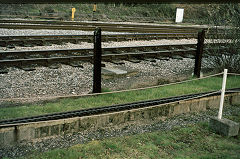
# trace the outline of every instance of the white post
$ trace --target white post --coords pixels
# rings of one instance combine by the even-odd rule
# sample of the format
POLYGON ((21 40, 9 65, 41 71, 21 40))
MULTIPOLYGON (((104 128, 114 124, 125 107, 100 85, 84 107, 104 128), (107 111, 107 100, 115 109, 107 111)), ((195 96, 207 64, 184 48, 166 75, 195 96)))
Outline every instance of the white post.
POLYGON ((176 11, 176 15, 175 22, 178 23, 182 23, 183 19, 184 9, 182 8, 177 8, 176 11))
POLYGON ((225 69, 224 70, 223 79, 222 86, 221 95, 220 104, 218 116, 218 119, 221 119, 222 117, 222 113, 224 101, 225 91, 226 83, 227 75, 227 71, 229 70, 225 69))

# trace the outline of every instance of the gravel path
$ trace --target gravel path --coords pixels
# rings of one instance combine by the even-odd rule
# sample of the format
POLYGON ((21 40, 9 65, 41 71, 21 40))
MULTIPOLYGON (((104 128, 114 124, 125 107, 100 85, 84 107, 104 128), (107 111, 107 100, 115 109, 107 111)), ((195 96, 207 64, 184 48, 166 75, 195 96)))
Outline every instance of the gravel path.
MULTIPOLYGON (((135 125, 128 126, 123 128, 125 129, 108 128, 95 131, 88 132, 88 131, 84 132, 80 132, 75 134, 56 137, 57 138, 51 138, 46 140, 16 145, 15 147, 9 148, 0 149, 0 157, 11 157, 11 158, 23 156, 32 153, 33 151, 42 152, 58 148, 66 148, 77 144, 81 144, 86 143, 93 140, 100 140, 105 138, 116 137, 127 136, 131 135, 157 131, 168 131, 174 128, 181 127, 185 127, 189 125, 208 121, 210 116, 216 116, 218 111, 219 110, 214 109, 199 113, 194 113, 182 114, 171 118, 167 118, 165 121, 161 121, 153 124, 144 124, 140 126, 133 126, 135 125)), ((240 106, 230 106, 224 108, 223 116, 234 115, 234 113, 240 111, 240 106)))

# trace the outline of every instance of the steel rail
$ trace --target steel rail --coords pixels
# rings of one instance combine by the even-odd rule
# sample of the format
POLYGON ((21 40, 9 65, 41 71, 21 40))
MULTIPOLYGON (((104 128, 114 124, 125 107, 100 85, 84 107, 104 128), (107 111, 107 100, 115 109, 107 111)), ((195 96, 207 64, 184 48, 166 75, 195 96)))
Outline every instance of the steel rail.
MULTIPOLYGON (((204 95, 209 96, 219 95, 220 91, 218 92, 209 92, 193 94, 172 97, 153 100, 142 101, 138 102, 124 104, 120 104, 109 106, 100 107, 85 109, 78 110, 65 112, 55 113, 43 115, 29 117, 12 119, 2 120, 0 122, 0 128, 6 127, 10 127, 28 123, 46 121, 56 120, 77 117, 81 117, 85 116, 94 115, 105 113, 121 111, 148 107, 162 104, 166 104, 183 100, 186 100, 194 98, 199 98, 204 95)), ((240 89, 240 88, 236 88, 234 89, 230 89, 226 92, 227 94, 229 90, 239 91, 240 89)))

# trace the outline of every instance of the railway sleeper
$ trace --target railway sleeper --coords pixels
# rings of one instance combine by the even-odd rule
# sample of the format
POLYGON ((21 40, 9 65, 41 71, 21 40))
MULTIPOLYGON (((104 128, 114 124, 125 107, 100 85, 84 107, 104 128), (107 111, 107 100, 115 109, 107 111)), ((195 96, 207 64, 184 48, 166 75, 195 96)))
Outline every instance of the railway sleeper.
POLYGON ((104 56, 106 57, 102 57, 102 61, 107 62, 112 62, 114 58, 115 59, 117 57, 113 56, 104 56))
POLYGON ((51 69, 59 69, 61 67, 61 63, 52 63, 54 64, 50 64, 48 67, 51 69))
POLYGON ((125 54, 118 54, 120 55, 116 55, 112 56, 112 59, 115 60, 127 60, 131 58, 129 55, 125 54))
POLYGON ((65 41, 61 39, 62 40, 58 39, 47 39, 43 40, 46 41, 41 43, 44 44, 46 43, 44 42, 48 42, 48 44, 56 44, 61 45, 65 43, 65 42, 69 42, 70 41, 65 41))
POLYGON ((27 42, 23 45, 27 46, 25 47, 30 46, 44 46, 44 41, 42 41, 41 39, 39 40, 25 41, 27 42))
POLYGON ((140 63, 141 61, 141 60, 134 58, 127 60, 133 63, 140 63))
POLYGON ((110 62, 117 65, 121 65, 125 64, 123 61, 117 60, 113 60, 110 62))
POLYGON ((155 63, 157 62, 156 58, 148 58, 144 60, 155 63))
POLYGON ((151 53, 142 54, 144 55, 142 56, 144 59, 149 58, 154 58, 158 57, 158 52, 154 53, 153 52, 151 53))
POLYGON ((6 42, 4 47, 11 48, 15 48, 15 46, 24 46, 25 44, 26 43, 22 40, 19 41, 19 40, 15 41, 4 41, 6 42))
POLYGON ((0 46, 2 47, 6 47, 7 45, 7 41, 0 40, 0 46))
POLYGON ((172 57, 172 59, 183 60, 183 57, 179 55, 172 55, 171 59, 172 57))
POLYGON ((0 67, 0 74, 7 74, 9 70, 8 69, 7 67, 0 67))
POLYGON ((18 66, 18 68, 23 70, 26 71, 33 71, 37 69, 35 67, 38 65, 34 64, 30 64, 32 65, 28 65, 24 66, 26 65, 20 66, 18 66))
POLYGON ((147 48, 141 51, 148 52, 152 52, 158 50, 157 48, 153 49, 155 48, 147 48))
POLYGON ((196 52, 198 50, 194 49, 191 49, 187 50, 179 50, 178 53, 179 55, 185 58, 194 58, 195 60, 196 52))
POLYGON ((195 59, 195 56, 192 54, 187 54, 183 56, 186 58, 195 59))
POLYGON ((11 44, 7 44, 6 48, 7 47, 9 49, 14 49, 15 47, 15 45, 11 44))
POLYGON ((43 40, 43 45, 46 46, 51 46, 52 43, 46 40, 43 40))
POLYGON ((129 50, 129 51, 137 53, 141 51, 142 50, 136 49, 131 49, 133 50, 129 50))
POLYGON ((130 55, 129 54, 129 58, 132 58, 133 57, 140 60, 145 60, 146 58, 145 54, 140 55, 136 54, 138 55, 132 55, 134 54, 130 55))
POLYGON ((103 51, 103 54, 112 54, 114 52, 110 51, 106 50, 107 51, 103 51))
POLYGON ((171 59, 169 57, 159 56, 155 59, 157 59, 165 61, 169 61, 171 59))

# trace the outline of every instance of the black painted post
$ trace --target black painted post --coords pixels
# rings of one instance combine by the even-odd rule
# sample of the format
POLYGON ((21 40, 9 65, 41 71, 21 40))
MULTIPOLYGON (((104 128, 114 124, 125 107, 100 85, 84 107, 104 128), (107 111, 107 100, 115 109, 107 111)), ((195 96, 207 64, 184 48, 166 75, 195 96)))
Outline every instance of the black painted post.
POLYGON ((101 58, 102 54, 101 41, 101 28, 97 28, 94 32, 94 55, 93 60, 94 64, 93 73, 93 93, 101 93, 101 58))
POLYGON ((204 45, 205 31, 206 30, 202 30, 202 31, 198 33, 198 37, 197 50, 195 58, 195 62, 194 75, 195 76, 199 78, 200 78, 201 67, 202 57, 204 45))

